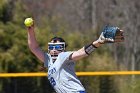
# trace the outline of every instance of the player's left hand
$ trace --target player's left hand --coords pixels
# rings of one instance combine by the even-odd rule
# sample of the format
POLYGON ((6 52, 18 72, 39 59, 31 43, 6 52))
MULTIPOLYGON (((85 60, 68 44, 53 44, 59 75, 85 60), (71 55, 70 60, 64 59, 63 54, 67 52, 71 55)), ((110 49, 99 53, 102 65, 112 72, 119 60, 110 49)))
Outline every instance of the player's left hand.
POLYGON ((123 42, 124 41, 124 37, 123 32, 124 34, 123 30, 121 30, 117 27, 106 27, 101 34, 98 40, 98 42, 102 44, 106 43, 110 43, 123 42))

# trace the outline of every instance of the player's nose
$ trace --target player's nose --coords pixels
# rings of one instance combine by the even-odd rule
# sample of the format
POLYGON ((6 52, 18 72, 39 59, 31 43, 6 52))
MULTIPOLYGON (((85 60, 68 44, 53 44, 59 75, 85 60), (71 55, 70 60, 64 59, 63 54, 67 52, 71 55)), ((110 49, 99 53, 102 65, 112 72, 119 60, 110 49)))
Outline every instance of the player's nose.
POLYGON ((58 51, 55 49, 51 50, 55 53, 58 51))

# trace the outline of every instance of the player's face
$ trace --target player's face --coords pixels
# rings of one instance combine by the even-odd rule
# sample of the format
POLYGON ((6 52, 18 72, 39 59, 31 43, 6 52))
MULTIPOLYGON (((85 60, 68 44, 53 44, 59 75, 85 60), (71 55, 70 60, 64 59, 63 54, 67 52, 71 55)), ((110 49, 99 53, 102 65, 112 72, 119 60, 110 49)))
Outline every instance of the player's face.
POLYGON ((53 57, 57 57, 59 53, 61 53, 63 50, 64 52, 63 47, 61 44, 58 44, 62 42, 58 41, 54 43, 53 41, 52 41, 50 42, 54 44, 51 44, 48 46, 50 55, 55 56, 53 57))
POLYGON ((54 49, 49 51, 50 53, 50 55, 58 56, 58 54, 62 52, 63 51, 61 51, 54 49))

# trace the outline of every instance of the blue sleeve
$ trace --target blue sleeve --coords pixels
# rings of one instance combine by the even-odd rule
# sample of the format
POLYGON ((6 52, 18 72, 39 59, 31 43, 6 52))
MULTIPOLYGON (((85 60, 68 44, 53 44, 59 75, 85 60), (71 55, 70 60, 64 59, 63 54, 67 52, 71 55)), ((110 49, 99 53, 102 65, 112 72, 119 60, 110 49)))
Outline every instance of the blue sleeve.
POLYGON ((45 60, 44 63, 44 67, 47 67, 48 69, 48 65, 50 61, 50 55, 48 53, 44 53, 45 60))

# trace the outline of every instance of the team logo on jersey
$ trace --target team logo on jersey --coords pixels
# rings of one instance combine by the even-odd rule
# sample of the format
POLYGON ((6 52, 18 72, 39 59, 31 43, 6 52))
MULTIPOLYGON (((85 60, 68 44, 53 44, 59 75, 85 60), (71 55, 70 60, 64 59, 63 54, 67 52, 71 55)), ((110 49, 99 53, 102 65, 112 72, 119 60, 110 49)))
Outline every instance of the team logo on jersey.
POLYGON ((53 87, 57 84, 56 83, 53 77, 52 78, 52 73, 53 75, 56 71, 56 68, 53 68, 49 70, 48 73, 48 78, 50 82, 53 87))
POLYGON ((55 73, 56 72, 56 68, 55 67, 51 69, 48 71, 48 76, 49 76, 55 73))

